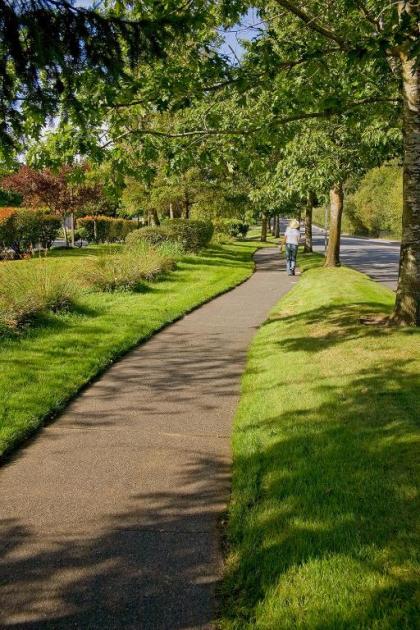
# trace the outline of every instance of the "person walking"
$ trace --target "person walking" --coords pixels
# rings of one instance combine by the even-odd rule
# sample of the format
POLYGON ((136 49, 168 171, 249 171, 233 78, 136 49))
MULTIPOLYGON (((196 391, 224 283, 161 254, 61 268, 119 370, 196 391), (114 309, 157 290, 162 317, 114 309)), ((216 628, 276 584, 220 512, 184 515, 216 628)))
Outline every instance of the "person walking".
POLYGON ((293 219, 289 224, 285 232, 283 239, 283 243, 285 243, 286 253, 286 261, 287 271, 288 275, 295 275, 295 271, 297 254, 300 237, 300 225, 298 220, 293 219))

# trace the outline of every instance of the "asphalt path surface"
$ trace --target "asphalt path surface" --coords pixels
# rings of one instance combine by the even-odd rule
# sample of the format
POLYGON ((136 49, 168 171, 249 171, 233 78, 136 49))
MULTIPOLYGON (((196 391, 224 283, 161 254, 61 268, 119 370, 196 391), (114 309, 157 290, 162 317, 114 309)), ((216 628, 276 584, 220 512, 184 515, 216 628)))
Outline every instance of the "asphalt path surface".
MULTIPOLYGON (((400 243, 393 241, 387 241, 379 239, 369 239, 345 236, 341 236, 340 257, 342 263, 366 274, 372 278, 395 290, 397 285, 400 248, 400 243)), ((314 251, 324 253, 325 249, 325 243, 324 230, 314 226, 313 233, 313 243, 314 251)))
POLYGON ((238 399, 248 344, 270 309, 298 279, 287 277, 277 249, 263 249, 256 254, 257 272, 242 285, 185 316, 124 357, 79 396, 55 422, 44 429, 0 470, 0 628, 166 629, 211 628, 216 614, 215 588, 221 576, 222 560, 218 523, 229 499, 231 454, 230 449, 231 424, 238 399))

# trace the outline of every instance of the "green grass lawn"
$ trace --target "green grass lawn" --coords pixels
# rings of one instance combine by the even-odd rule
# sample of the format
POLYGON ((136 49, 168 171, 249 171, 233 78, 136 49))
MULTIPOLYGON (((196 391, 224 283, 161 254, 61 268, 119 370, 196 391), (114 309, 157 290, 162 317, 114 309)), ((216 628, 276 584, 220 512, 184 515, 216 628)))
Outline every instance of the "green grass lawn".
POLYGON ((419 437, 417 423, 420 416, 420 339, 418 331, 360 324, 362 314, 389 313, 394 300, 393 293, 350 268, 321 269, 321 258, 313 255, 299 259, 305 271, 296 287, 277 305, 253 342, 242 384, 242 395, 235 422, 233 442, 234 463, 232 496, 227 533, 228 553, 226 575, 221 594, 223 628, 332 630, 361 628, 382 630, 418 627, 415 598, 419 565, 416 552, 420 548, 416 537, 419 437))
MULTIPOLYGON (((199 255, 184 256, 178 264, 177 270, 168 274, 157 282, 145 283, 141 291, 130 293, 85 293, 71 312, 45 316, 18 336, 0 340, 0 454, 11 449, 42 424, 45 419, 56 413, 85 384, 119 356, 163 326, 205 301, 236 285, 251 275, 253 269, 252 254, 259 244, 252 242, 240 242, 206 249, 199 255)), ((94 256, 104 250, 100 246, 78 250, 54 252, 47 260, 58 271, 71 267, 75 273, 86 256, 94 256)), ((6 263, 16 265, 38 264, 36 260, 6 263)))

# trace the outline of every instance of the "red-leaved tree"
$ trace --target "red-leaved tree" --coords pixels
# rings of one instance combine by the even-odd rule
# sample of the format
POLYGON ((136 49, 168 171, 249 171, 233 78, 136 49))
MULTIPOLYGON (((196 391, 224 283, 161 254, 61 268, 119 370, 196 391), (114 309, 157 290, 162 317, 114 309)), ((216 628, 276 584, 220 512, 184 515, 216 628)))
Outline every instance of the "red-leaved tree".
MULTIPOLYGON (((46 208, 52 213, 61 217, 65 234, 66 244, 68 244, 66 218, 71 216, 71 241, 74 246, 74 217, 82 212, 84 208, 89 208, 101 202, 103 191, 101 184, 97 183, 75 181, 74 177, 81 167, 62 166, 57 173, 49 169, 38 170, 25 166, 21 166, 18 171, 3 178, 1 184, 4 189, 22 194, 24 205, 29 208, 46 208)), ((82 168, 82 172, 88 170, 87 166, 82 168)))

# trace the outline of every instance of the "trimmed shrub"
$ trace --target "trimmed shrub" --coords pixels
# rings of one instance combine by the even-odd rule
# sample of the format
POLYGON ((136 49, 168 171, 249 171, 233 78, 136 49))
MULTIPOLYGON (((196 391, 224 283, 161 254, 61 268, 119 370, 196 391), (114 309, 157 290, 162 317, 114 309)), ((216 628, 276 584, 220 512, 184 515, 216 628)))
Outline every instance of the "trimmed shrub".
POLYGON ((223 234, 235 238, 245 238, 249 229, 249 225, 238 219, 230 219, 226 218, 224 219, 220 219, 215 222, 215 229, 216 233, 223 234))
POLYGON ((58 236, 61 226, 61 219, 57 216, 45 214, 40 218, 39 225, 39 241, 41 245, 45 249, 49 249, 52 245, 54 241, 58 236))
POLYGON ((39 244, 44 248, 48 249, 59 233, 61 223, 60 218, 40 210, 31 210, 23 208, 4 208, 0 210, 0 246, 4 249, 11 248, 14 252, 16 258, 21 258, 39 244))
POLYGON ((8 248, 12 248, 16 232, 16 208, 0 208, 0 250, 7 250, 8 248))
POLYGON ((132 247, 145 242, 154 245, 159 245, 170 240, 170 235, 166 225, 162 226, 149 226, 133 230, 126 238, 126 242, 129 247, 132 247))
POLYGON ((129 233, 137 228, 136 222, 119 218, 114 218, 102 215, 86 216, 78 219, 76 227, 85 229, 86 239, 91 242, 102 243, 123 241, 129 233))
POLYGON ((196 252, 209 244, 213 234, 213 226, 211 222, 195 220, 173 219, 160 226, 139 228, 127 237, 126 241, 130 246, 142 241, 146 242, 153 245, 158 245, 167 241, 177 243, 182 247, 184 251, 196 252))
POLYGON ((86 283, 94 289, 105 291, 126 290, 134 290, 145 280, 152 280, 163 272, 171 270, 176 266, 173 258, 158 248, 144 242, 134 247, 126 247, 122 253, 112 252, 87 261, 83 274, 86 283))
POLYGON ((214 228, 211 222, 195 220, 174 219, 165 224, 165 227, 169 232, 169 240, 172 240, 181 244, 186 251, 196 252, 205 247, 209 244, 213 235, 214 228))
POLYGON ((57 274, 53 268, 41 260, 17 266, 13 263, 3 263, 0 267, 0 334, 16 331, 36 316, 47 311, 58 311, 69 307, 78 296, 79 288, 69 275, 57 274))

